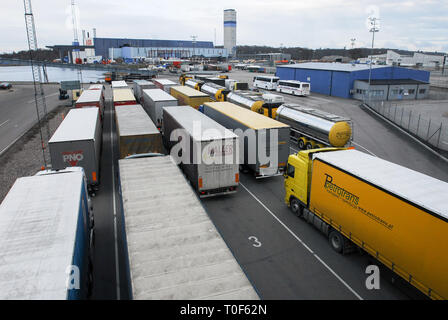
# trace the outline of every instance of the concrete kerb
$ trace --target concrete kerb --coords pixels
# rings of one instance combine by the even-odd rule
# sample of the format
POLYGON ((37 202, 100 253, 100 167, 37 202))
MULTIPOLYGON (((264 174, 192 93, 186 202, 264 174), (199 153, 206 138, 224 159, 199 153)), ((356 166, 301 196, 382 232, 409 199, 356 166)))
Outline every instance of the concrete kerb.
POLYGON ((366 103, 364 103, 360 106, 363 106, 372 113, 381 119, 394 127, 401 132, 406 135, 413 140, 438 157, 447 163, 448 163, 448 158, 447 158, 439 153, 416 137, 405 130, 393 122, 377 112, 366 103))

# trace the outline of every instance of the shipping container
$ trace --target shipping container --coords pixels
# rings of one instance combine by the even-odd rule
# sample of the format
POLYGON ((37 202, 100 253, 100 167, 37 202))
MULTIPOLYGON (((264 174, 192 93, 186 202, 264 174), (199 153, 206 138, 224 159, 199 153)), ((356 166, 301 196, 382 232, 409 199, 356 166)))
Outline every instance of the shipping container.
POLYGON ((96 189, 100 181, 100 157, 102 138, 101 122, 99 118, 99 112, 97 108, 89 108, 71 109, 49 141, 49 147, 52 169, 59 170, 75 166, 84 168, 89 187, 96 189))
POLYGON ((199 91, 194 89, 187 86, 173 86, 170 90, 170 95, 178 100, 178 104, 183 105, 189 105, 197 110, 201 104, 212 101, 208 95, 199 91))
POLYGON ((0 232, 1 238, 0 259, 1 263, 0 272, 0 300, 48 300, 87 299, 91 289, 91 265, 90 260, 93 226, 93 215, 86 186, 83 169, 75 167, 60 171, 43 171, 34 176, 18 178, 0 205, 0 232))
POLYGON ((170 156, 119 160, 119 171, 124 230, 127 264, 127 275, 131 299, 138 300, 197 300, 201 299, 248 300, 259 300, 258 295, 249 281, 244 272, 218 231, 179 168, 170 156))
POLYGON ((137 101, 138 102, 142 104, 144 103, 143 100, 143 90, 146 89, 155 89, 156 87, 154 83, 150 81, 144 80, 133 80, 133 91, 137 101))
POLYGON ((168 93, 170 92, 170 87, 175 86, 179 85, 178 84, 170 80, 166 79, 153 79, 153 81, 157 88, 161 89, 168 93))
POLYGON ((159 131, 141 105, 130 105, 128 106, 117 106, 115 109, 116 124, 118 141, 120 158, 124 158, 130 155, 148 153, 163 153, 162 137, 159 131))
POLYGON ((184 142, 179 145, 182 146, 182 159, 181 165, 188 178, 201 197, 232 193, 236 192, 237 187, 239 183, 238 142, 238 137, 233 133, 216 122, 195 109, 183 106, 177 107, 169 107, 163 109, 163 126, 162 131, 165 144, 170 151, 179 141, 176 136, 175 141, 171 141, 173 131, 179 129, 183 130, 184 135, 178 137, 184 142))
POLYGON ((119 81, 112 81, 111 83, 112 89, 128 89, 129 87, 125 81, 121 80, 119 81))
POLYGON ((448 259, 445 253, 448 249, 448 203, 445 198, 448 193, 448 183, 376 157, 356 150, 342 150, 333 148, 303 151, 289 157, 287 174, 285 174, 285 201, 297 215, 302 216, 328 236, 330 245, 338 252, 343 253, 351 248, 354 244, 432 299, 448 299, 448 259))
POLYGON ((137 103, 133 93, 131 89, 116 89, 114 90, 113 91, 113 98, 114 106, 123 105, 134 105, 137 103))
POLYGON ((178 100, 172 96, 161 89, 143 89, 143 95, 144 103, 143 105, 145 110, 151 118, 157 128, 161 128, 163 120, 162 113, 163 112, 162 108, 170 106, 178 106, 178 100))
POLYGON ((99 109, 101 118, 103 118, 104 114, 104 109, 105 105, 104 103, 103 94, 101 90, 84 90, 81 95, 78 99, 75 105, 76 108, 91 107, 96 107, 99 109))
POLYGON ((290 127, 287 125, 247 109, 228 102, 212 102, 203 104, 204 114, 229 129, 237 130, 240 137, 240 162, 246 167, 252 170, 257 178, 273 176, 282 174, 286 167, 289 153, 289 143, 290 127), (268 158, 273 158, 272 162, 268 158), (259 155, 266 155, 265 157, 259 155))

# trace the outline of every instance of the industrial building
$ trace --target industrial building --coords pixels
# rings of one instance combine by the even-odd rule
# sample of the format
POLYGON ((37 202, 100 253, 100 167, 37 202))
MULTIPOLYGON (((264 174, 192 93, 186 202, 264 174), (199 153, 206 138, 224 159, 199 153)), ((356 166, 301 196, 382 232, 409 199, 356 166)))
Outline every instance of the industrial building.
MULTIPOLYGON (((356 90, 366 90, 364 83, 369 80, 369 65, 341 63, 303 63, 280 66, 277 67, 276 75, 282 80, 297 80, 311 83, 311 91, 327 95, 348 98, 360 99, 366 92, 356 90)), ((390 100, 414 98, 412 99, 419 99, 427 97, 429 89, 429 81, 430 73, 426 71, 410 69, 392 66, 372 65, 371 76, 371 84, 378 80, 389 81, 389 85, 383 82, 376 82, 379 91, 384 90, 383 94, 376 93, 378 98, 381 96, 390 100), (408 90, 416 90, 425 89, 425 92, 415 92, 410 95, 408 90), (388 88, 392 90, 388 94, 384 86, 389 86, 388 88), (412 79, 415 83, 410 83, 412 79), (410 85, 416 86, 411 88, 410 85), (394 91, 398 88, 398 92, 394 91)), ((373 94, 371 86, 371 95, 373 94)))
POLYGON ((199 48, 193 47, 189 48, 165 47, 124 47, 120 48, 109 48, 109 52, 108 57, 112 59, 122 58, 127 62, 134 62, 146 58, 162 58, 166 59, 171 58, 189 58, 193 57, 214 58, 227 58, 227 50, 223 48, 199 48))
POLYGON ((362 58, 358 59, 359 62, 364 63, 370 63, 370 61, 376 64, 381 64, 399 66, 406 66, 429 67, 434 67, 432 68, 442 67, 446 59, 444 54, 436 53, 428 53, 416 52, 412 55, 406 55, 400 54, 392 50, 387 50, 387 53, 376 55, 371 55, 366 58, 362 58))
POLYGON ((224 11, 224 48, 227 49, 229 56, 235 57, 236 53, 236 10, 232 9, 227 9, 225 10, 224 11))

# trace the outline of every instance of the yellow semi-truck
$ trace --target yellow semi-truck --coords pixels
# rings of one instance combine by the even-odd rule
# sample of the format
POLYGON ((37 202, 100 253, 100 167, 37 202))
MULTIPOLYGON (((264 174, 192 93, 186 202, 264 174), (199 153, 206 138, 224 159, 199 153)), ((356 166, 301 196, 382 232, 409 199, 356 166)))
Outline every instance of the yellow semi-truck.
POLYGON ((448 293, 448 200, 448 183, 439 180, 384 160, 352 149, 324 148, 297 152, 289 156, 287 169, 285 173, 285 201, 294 213, 302 217, 328 236, 330 245, 338 252, 343 253, 354 244, 369 254, 432 299, 448 299, 448 293))

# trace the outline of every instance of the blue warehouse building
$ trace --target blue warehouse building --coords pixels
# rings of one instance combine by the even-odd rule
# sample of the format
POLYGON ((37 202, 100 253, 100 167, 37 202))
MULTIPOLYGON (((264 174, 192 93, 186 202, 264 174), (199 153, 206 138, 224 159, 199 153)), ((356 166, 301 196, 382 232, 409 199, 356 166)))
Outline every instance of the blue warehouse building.
MULTIPOLYGON (((327 95, 348 98, 360 98, 359 93, 365 92, 365 86, 361 88, 362 84, 369 80, 369 65, 336 63, 302 63, 289 65, 278 66, 276 74, 281 80, 296 80, 311 83, 311 91, 327 95)), ((383 80, 382 85, 387 81, 400 88, 401 81, 409 87, 410 80, 414 81, 416 85, 422 86, 427 85, 429 92, 429 82, 430 72, 410 69, 392 66, 372 65, 371 80, 383 80)), ((396 97, 388 93, 390 88, 381 87, 381 90, 375 90, 378 100, 384 98, 384 100, 405 98, 410 97, 407 90, 398 91, 403 95, 396 94, 396 97)), ((420 95, 410 95, 416 99, 426 97, 425 93, 420 95)), ((380 82, 371 81, 371 91, 375 89, 374 85, 380 82)))

